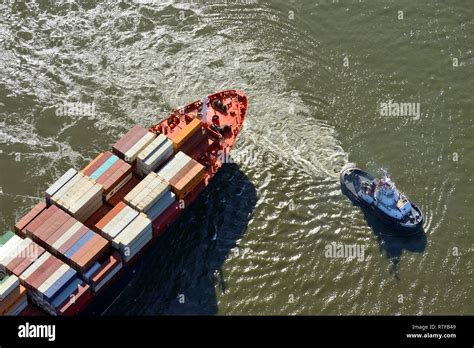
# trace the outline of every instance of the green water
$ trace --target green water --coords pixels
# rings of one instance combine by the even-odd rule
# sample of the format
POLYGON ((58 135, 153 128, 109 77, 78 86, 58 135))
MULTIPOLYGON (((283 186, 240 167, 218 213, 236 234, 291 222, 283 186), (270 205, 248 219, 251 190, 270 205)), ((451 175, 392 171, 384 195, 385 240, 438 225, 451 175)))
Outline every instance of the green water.
POLYGON ((242 88, 249 97, 248 118, 233 154, 237 165, 228 165, 199 200, 156 246, 145 254, 130 283, 105 314, 474 314, 472 180, 474 168, 473 127, 473 2, 343 0, 226 2, 100 2, 90 1, 38 2, 3 2, 0 6, 0 107, 1 127, 0 226, 5 231, 41 197, 46 187, 70 167, 81 168, 137 122, 147 126, 166 116, 169 110, 220 89, 242 88), (339 192, 338 172, 350 164, 375 172, 381 167, 389 169, 399 188, 419 204, 425 214, 424 233, 406 240, 387 235, 388 231, 370 227, 362 212, 339 192), (420 103, 420 118, 380 116, 380 103, 391 101, 402 103, 420 103), (94 117, 57 116, 58 105, 77 101, 96 104, 94 117), (326 257, 325 248, 332 243, 357 246, 364 249, 363 260, 326 257))

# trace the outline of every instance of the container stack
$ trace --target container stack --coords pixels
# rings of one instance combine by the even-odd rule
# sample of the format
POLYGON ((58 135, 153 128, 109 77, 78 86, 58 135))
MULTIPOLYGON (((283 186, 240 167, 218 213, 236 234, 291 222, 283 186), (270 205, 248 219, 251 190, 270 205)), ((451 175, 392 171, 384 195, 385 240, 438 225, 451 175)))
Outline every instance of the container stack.
POLYGON ((49 252, 63 260, 70 265, 82 275, 98 260, 105 256, 109 249, 109 242, 74 218, 70 216, 62 210, 55 206, 50 206, 29 223, 25 230, 27 235, 49 252))
POLYGON ((104 190, 103 194, 106 201, 109 201, 111 197, 121 189, 132 177, 131 165, 120 159, 115 155, 110 152, 105 152, 98 155, 89 165, 84 168, 81 172, 99 184, 103 186, 104 190))
POLYGON ((159 134, 145 149, 138 154, 137 163, 137 172, 140 177, 144 177, 161 166, 164 163, 173 155, 174 151, 174 146, 172 141, 162 134, 159 134))
POLYGON ((127 132, 113 147, 113 153, 125 161, 131 164, 135 162, 139 153, 145 149, 155 138, 155 134, 151 132, 139 125, 136 125, 127 132))
POLYGON ((174 192, 179 201, 182 199, 189 193, 203 180, 205 173, 205 167, 184 153, 180 151, 158 172, 158 175, 167 181, 171 186, 172 191, 174 192))
POLYGON ((175 202, 175 194, 171 192, 169 183, 154 172, 150 172, 141 182, 124 197, 124 201, 130 206, 140 212, 146 214, 149 219, 153 221, 155 219, 167 209, 171 204, 175 202))
MULTIPOLYGON (((7 279, 8 288, 16 289, 18 284, 26 289, 32 301, 49 314, 56 315, 72 314, 78 311, 81 306, 90 294, 89 286, 77 277, 76 271, 43 249, 29 238, 23 239, 10 232, 2 235, 0 245, 1 264, 10 275, 7 279)), ((12 313, 19 313, 25 306, 24 291, 20 288, 17 293, 21 296, 17 306, 12 313)), ((1 289, 5 286, 2 281, 1 289)))
POLYGON ((15 224, 15 232, 21 236, 26 238, 26 234, 24 230, 29 223, 37 216, 43 211, 46 209, 46 204, 43 200, 36 205, 24 216, 15 224))
POLYGON ((195 118, 189 123, 179 131, 179 132, 173 139, 174 147, 176 151, 178 150, 189 140, 197 133, 199 133, 202 129, 202 123, 199 119, 195 118))
POLYGON ((26 238, 19 243, 17 242, 16 235, 11 232, 8 232, 1 237, 3 245, 0 250, 0 265, 8 271, 8 273, 19 276, 37 259, 45 252, 45 250, 29 238, 26 238), (5 242, 10 240, 15 244, 14 248, 9 247, 5 242))
POLYGON ((53 202, 78 220, 84 222, 96 211, 103 205, 102 199, 103 187, 82 173, 78 172, 71 168, 70 170, 51 186, 50 186, 46 192, 46 196, 47 200, 53 202))
POLYGON ((79 279, 75 270, 46 251, 36 260, 20 275, 20 279, 29 292, 31 300, 43 310, 52 315, 64 315, 69 311, 74 311, 73 308, 77 308, 84 300, 83 296, 86 297, 90 296, 89 286, 79 279))
POLYGON ((8 275, 6 274, 7 266, 11 261, 19 252, 20 245, 22 244, 22 239, 10 231, 8 231, 0 237, 0 315, 9 316, 15 316, 25 309, 28 303, 27 299, 26 290, 21 284, 17 276, 13 274, 8 275))
POLYGON ((96 224, 96 229, 106 238, 112 242, 112 246, 119 251, 124 261, 128 263, 152 238, 152 227, 150 219, 144 214, 139 212, 121 202, 115 207, 96 224))
POLYGON ((5 275, 0 281, 0 316, 17 316, 27 307, 28 303, 26 289, 20 283, 19 278, 14 275, 5 275))

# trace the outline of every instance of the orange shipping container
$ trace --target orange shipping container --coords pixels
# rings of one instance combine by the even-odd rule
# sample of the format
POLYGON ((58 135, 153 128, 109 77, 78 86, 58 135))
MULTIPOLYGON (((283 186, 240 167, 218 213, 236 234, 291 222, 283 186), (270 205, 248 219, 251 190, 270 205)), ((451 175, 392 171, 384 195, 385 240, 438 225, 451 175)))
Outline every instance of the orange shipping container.
POLYGON ((172 139, 173 141, 175 150, 179 149, 180 147, 200 129, 202 124, 200 120, 196 118, 195 118, 188 124, 172 139))

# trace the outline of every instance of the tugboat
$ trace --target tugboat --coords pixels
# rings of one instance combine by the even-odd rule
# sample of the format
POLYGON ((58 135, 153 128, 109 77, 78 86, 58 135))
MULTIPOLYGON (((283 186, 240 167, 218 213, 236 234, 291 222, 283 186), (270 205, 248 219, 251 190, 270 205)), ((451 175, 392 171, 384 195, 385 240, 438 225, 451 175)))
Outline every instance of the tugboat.
POLYGON ((418 207, 396 188, 395 184, 389 177, 386 170, 384 170, 382 179, 377 179, 372 175, 357 168, 349 168, 342 171, 340 175, 340 182, 342 191, 352 200, 373 214, 383 222, 396 230, 410 234, 418 232, 422 226, 424 218, 421 209, 418 207))

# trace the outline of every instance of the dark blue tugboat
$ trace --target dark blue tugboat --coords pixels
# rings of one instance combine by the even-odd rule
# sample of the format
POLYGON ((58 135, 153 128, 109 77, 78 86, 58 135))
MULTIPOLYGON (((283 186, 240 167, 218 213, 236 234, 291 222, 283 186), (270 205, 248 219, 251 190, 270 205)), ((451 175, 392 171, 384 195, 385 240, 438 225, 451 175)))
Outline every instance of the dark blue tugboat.
POLYGON ((385 170, 382 179, 377 179, 372 175, 357 168, 350 168, 342 171, 340 175, 340 182, 343 193, 362 207, 369 211, 383 222, 389 225, 395 229, 409 234, 414 233, 419 231, 423 224, 424 217, 422 211, 402 193, 396 188, 394 182, 390 180, 385 170))

